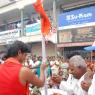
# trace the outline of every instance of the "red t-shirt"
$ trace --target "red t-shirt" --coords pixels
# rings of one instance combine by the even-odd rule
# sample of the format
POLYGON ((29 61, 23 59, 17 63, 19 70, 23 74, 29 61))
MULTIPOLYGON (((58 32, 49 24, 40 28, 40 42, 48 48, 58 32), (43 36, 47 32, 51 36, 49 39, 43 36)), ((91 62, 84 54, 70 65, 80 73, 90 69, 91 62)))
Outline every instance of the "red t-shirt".
POLYGON ((22 66, 17 60, 13 58, 10 58, 6 60, 4 64, 0 65, 0 95, 28 95, 28 86, 27 85, 25 86, 20 83, 19 76, 20 71, 22 67, 22 66))

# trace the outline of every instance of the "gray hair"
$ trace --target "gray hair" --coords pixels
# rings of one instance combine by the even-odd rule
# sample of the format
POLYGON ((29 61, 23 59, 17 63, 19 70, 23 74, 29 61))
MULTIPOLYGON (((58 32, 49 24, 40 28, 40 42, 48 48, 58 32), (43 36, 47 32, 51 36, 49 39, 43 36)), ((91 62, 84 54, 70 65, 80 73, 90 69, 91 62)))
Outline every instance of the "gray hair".
POLYGON ((71 57, 69 61, 70 64, 73 65, 75 66, 73 67, 78 67, 85 68, 86 70, 87 66, 87 65, 85 61, 82 57, 83 56, 78 55, 74 55, 76 56, 71 57))

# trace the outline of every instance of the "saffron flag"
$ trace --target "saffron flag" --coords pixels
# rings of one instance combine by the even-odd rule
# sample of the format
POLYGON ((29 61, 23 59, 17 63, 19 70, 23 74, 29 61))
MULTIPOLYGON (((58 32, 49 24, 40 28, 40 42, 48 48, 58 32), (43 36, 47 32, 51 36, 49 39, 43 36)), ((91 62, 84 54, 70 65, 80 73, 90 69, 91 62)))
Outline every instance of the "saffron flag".
POLYGON ((42 1, 41 0, 37 0, 35 4, 33 4, 34 7, 36 11, 40 14, 41 18, 41 31, 44 36, 48 35, 50 31, 51 25, 48 17, 42 5, 42 1))

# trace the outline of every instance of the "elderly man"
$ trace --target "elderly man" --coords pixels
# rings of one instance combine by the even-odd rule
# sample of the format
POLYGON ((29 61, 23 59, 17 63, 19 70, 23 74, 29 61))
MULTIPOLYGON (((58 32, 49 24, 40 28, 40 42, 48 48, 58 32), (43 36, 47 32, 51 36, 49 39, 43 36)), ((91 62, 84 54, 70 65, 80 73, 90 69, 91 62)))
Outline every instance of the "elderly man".
POLYGON ((95 93, 95 73, 93 76, 92 83, 88 91, 88 95, 94 95, 95 93))
MULTIPOLYGON (((93 72, 93 78, 92 79, 90 87, 88 88, 88 95, 94 95, 95 94, 95 64, 93 64, 92 72, 93 72)), ((93 50, 93 56, 95 58, 95 50, 93 50)), ((95 49, 95 47, 93 49, 95 49)), ((94 61, 95 61, 95 60, 94 61)), ((95 63, 95 62, 94 62, 95 63)))
POLYGON ((60 89, 61 89, 67 92, 67 95, 81 95, 83 94, 77 94, 79 90, 79 93, 80 93, 79 89, 80 90, 79 88, 81 88, 79 85, 79 79, 85 74, 87 67, 87 66, 84 59, 79 55, 74 55, 76 56, 71 57, 69 61, 69 69, 70 73, 68 78, 67 81, 62 81, 60 85, 60 89))
POLYGON ((94 63, 95 63, 95 40, 92 45, 84 48, 85 50, 91 52, 91 61, 89 65, 93 68, 90 69, 92 69, 93 75, 92 81, 90 87, 87 88, 88 92, 88 95, 95 95, 95 64, 91 64, 94 63))

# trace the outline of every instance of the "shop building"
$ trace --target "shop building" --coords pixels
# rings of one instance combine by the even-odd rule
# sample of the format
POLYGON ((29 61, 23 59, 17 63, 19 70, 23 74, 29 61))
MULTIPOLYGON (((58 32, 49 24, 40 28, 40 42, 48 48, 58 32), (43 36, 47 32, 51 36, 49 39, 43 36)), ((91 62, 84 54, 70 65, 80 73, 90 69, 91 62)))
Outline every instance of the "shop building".
POLYGON ((92 45, 92 44, 95 40, 95 10, 94 12, 95 6, 86 6, 84 7, 80 7, 82 8, 75 9, 59 14, 58 19, 58 45, 57 45, 61 54, 67 56, 67 55, 73 53, 71 52, 76 52, 76 51, 80 53, 84 56, 85 56, 86 52, 85 50, 84 52, 84 47, 91 45, 92 45))

